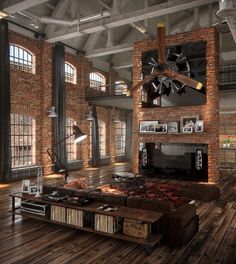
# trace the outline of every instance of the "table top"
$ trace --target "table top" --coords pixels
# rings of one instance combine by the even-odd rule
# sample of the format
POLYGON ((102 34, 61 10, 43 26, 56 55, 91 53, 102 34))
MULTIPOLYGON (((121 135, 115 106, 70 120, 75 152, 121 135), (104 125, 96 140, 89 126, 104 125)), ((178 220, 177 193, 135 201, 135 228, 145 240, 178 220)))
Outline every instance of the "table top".
MULTIPOLYGON (((116 217, 122 217, 136 220, 148 223, 153 223, 157 221, 163 216, 162 212, 146 210, 127 207, 115 205, 112 206, 118 207, 116 211, 114 211, 108 212, 97 208, 102 206, 106 203, 98 202, 92 202, 89 204, 83 206, 73 205, 67 204, 63 202, 59 202, 49 201, 43 199, 39 197, 35 197, 35 195, 30 195, 26 193, 16 192, 18 193, 14 193, 10 194, 10 196, 21 199, 39 202, 44 204, 48 204, 65 207, 80 210, 97 213, 100 214, 108 215, 116 217)), ((109 204, 107 205, 111 205, 113 204, 109 204)))

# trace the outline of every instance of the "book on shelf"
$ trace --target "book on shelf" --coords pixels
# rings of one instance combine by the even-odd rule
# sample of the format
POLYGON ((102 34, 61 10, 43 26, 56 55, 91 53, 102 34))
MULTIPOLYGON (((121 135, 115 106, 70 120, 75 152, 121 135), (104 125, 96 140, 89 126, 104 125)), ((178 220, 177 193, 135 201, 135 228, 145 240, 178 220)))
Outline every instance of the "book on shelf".
POLYGON ((121 228, 122 226, 121 221, 122 223, 122 218, 118 217, 108 216, 109 215, 98 214, 96 213, 94 217, 95 218, 94 223, 94 229, 98 231, 107 233, 112 234, 119 232, 122 228, 121 228))
POLYGON ((74 209, 68 208, 66 210, 66 223, 72 225, 76 226, 83 227, 83 222, 84 212, 81 210, 74 209))
POLYGON ((66 208, 64 207, 59 206, 51 205, 51 211, 50 209, 51 215, 50 219, 54 221, 61 222, 65 223, 66 221, 66 208))

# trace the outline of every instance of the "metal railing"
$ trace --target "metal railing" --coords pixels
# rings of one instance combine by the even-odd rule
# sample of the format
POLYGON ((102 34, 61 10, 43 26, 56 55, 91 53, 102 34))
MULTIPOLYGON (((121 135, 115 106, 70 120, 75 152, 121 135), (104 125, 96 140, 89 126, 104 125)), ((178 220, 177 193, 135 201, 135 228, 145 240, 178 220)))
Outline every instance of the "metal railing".
POLYGON ((126 97, 127 96, 131 96, 131 89, 132 85, 130 84, 123 87, 121 85, 117 85, 113 84, 115 85, 103 85, 95 87, 87 87, 86 90, 86 98, 97 97, 101 97, 122 96, 126 97))

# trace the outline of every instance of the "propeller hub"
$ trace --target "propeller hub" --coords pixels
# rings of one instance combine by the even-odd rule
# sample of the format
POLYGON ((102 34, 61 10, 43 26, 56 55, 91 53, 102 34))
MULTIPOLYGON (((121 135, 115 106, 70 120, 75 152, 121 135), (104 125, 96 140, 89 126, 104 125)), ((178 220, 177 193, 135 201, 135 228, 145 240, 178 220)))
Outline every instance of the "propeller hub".
POLYGON ((161 73, 165 71, 167 69, 167 65, 164 63, 158 63, 156 67, 156 70, 161 73))
POLYGON ((174 61, 168 61, 167 63, 170 70, 177 72, 179 71, 179 68, 174 61))

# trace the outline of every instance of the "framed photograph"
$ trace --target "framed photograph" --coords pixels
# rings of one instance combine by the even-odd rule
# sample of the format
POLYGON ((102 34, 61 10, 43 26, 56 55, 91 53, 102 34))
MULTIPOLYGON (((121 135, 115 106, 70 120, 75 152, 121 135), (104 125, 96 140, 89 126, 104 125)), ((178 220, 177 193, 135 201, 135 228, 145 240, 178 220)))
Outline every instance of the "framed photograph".
POLYGON ((30 187, 29 185, 29 194, 36 194, 37 192, 37 188, 39 188, 35 185, 31 185, 30 187))
POLYGON ((196 122, 199 120, 199 116, 182 116, 180 122, 181 130, 184 134, 184 132, 183 128, 186 127, 190 127, 194 128, 191 130, 194 130, 196 122))
POLYGON ((142 121, 140 122, 139 131, 141 133, 155 133, 155 128, 158 123, 158 121, 142 121))
POLYGON ((183 133, 193 133, 193 127, 189 126, 187 126, 183 128, 183 133))
POLYGON ((155 132, 158 133, 167 133, 167 124, 157 124, 155 128, 155 132))
POLYGON ((22 180, 22 190, 21 188, 22 193, 29 193, 30 185, 30 180, 22 180))
POLYGON ((204 124, 203 120, 198 120, 195 125, 195 132, 199 133, 197 132, 203 132, 203 128, 204 124))
POLYGON ((178 122, 169 122, 167 125, 168 134, 169 133, 178 133, 179 131, 179 126, 178 122))

